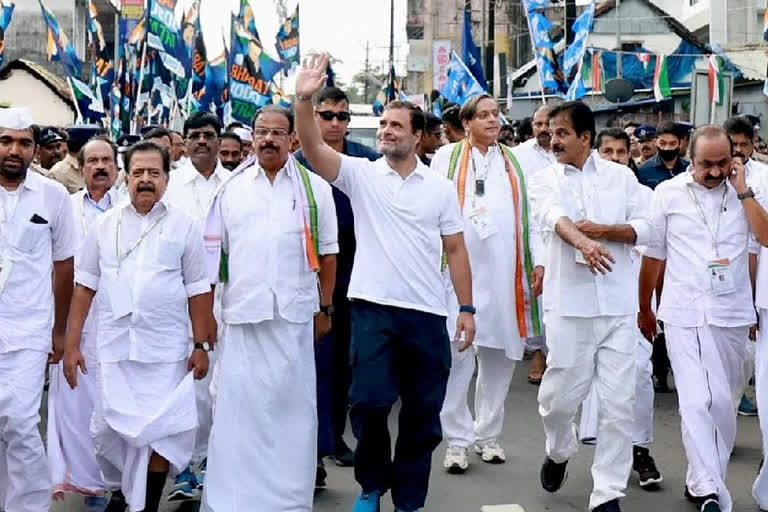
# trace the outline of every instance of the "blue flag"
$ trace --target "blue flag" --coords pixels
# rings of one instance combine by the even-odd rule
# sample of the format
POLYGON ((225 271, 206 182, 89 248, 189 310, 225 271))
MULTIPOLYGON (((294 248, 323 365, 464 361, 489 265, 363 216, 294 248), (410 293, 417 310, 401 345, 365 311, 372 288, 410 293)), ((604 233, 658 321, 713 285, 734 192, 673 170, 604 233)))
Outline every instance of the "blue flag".
POLYGON ((481 86, 468 68, 455 52, 452 52, 451 60, 446 83, 440 92, 442 96, 448 100, 461 106, 470 98, 477 95, 486 93, 485 89, 481 86))
POLYGON ((10 25, 15 6, 12 1, 7 4, 0 0, 0 67, 2 67, 4 59, 4 50, 5 48, 4 35, 10 25))
POLYGON ((593 1, 587 8, 575 21, 572 28, 574 35, 574 41, 569 45, 564 54, 563 64, 564 76, 569 85, 566 95, 566 100, 571 101, 579 99, 586 94, 586 89, 583 82, 582 75, 583 59, 586 49, 587 38, 592 29, 594 20, 595 2, 593 1))
POLYGON ((102 101, 105 111, 109 110, 109 98, 115 75, 114 67, 110 53, 107 47, 101 23, 99 19, 99 13, 93 0, 89 0, 88 33, 88 42, 91 53, 91 68, 90 85, 96 96, 102 101))
POLYGON ((293 15, 285 20, 279 30, 276 37, 276 48, 284 67, 285 76, 288 72, 297 67, 301 64, 300 59, 299 15, 299 5, 297 4, 296 9, 293 15))
POLYGON ((469 8, 465 7, 464 14, 464 28, 462 46, 462 59, 483 90, 487 90, 487 84, 483 71, 480 48, 476 46, 473 37, 472 32, 471 13, 469 8))
POLYGON ((65 66, 68 76, 78 78, 80 78, 82 73, 82 64, 75 51, 61 27, 55 15, 43 5, 42 0, 38 0, 40 5, 47 29, 47 46, 48 62, 59 61, 65 66))

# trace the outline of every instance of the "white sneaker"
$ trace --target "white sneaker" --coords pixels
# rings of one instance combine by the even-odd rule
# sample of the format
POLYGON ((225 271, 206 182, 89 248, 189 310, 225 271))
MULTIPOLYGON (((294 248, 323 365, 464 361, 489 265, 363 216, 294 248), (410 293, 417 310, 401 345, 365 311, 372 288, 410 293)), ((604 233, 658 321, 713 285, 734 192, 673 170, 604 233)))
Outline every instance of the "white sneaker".
POLYGON ((448 446, 443 464, 447 472, 453 474, 463 474, 467 469, 469 465, 468 456, 468 448, 457 446, 448 446))
POLYGON ((506 456, 504 450, 495 439, 481 444, 475 444, 475 452, 480 455, 483 461, 487 463, 498 464, 503 464, 506 460, 506 456))

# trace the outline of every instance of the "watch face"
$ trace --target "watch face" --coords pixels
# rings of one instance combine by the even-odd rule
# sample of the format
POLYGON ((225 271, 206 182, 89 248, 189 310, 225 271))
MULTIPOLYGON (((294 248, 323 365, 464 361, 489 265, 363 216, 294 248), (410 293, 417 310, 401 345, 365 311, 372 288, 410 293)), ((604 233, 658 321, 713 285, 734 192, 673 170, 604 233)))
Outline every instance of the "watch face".
POLYGON ((208 342, 204 342, 205 343, 202 343, 203 348, 207 353, 210 349, 210 344, 208 342))

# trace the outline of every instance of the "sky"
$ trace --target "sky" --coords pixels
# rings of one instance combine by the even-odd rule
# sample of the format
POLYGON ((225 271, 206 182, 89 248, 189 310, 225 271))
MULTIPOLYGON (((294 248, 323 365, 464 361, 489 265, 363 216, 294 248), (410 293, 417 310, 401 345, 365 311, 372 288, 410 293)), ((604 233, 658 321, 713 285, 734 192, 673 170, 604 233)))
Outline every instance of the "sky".
MULTIPOLYGON (((301 52, 303 57, 312 51, 326 51, 341 62, 333 65, 334 71, 345 84, 349 85, 354 74, 365 69, 366 40, 370 42, 370 58, 372 66, 386 64, 389 55, 390 5, 389 0, 300 0, 300 22, 301 52)), ((201 17, 209 56, 218 55, 223 49, 222 32, 228 32, 229 12, 238 8, 240 0, 202 0, 201 17)), ((274 0, 251 0, 260 36, 267 52, 275 56, 274 39, 280 22, 274 0)), ((395 53, 396 69, 399 75, 405 74, 408 49, 405 29, 407 0, 395 0, 395 53)), ((284 0, 290 16, 298 0, 284 0)), ((287 92, 293 89, 290 76, 284 84, 287 92)), ((180 0, 181 7, 193 0, 180 0)))

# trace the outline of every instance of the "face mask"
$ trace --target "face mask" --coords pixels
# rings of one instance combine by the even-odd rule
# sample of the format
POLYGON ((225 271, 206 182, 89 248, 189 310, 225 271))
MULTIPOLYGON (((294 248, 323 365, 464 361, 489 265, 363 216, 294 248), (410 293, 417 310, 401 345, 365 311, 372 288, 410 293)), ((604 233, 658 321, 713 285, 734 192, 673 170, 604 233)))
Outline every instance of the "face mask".
POLYGON ((676 149, 667 149, 663 150, 658 148, 658 153, 661 159, 666 162, 672 162, 675 158, 679 156, 679 151, 676 147, 676 149))

